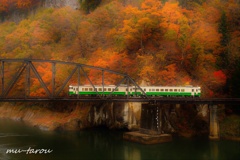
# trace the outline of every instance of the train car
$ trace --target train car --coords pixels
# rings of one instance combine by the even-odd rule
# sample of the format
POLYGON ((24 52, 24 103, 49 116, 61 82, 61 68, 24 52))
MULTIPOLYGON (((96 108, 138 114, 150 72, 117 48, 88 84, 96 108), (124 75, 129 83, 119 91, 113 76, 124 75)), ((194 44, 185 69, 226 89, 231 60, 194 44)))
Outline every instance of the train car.
POLYGON ((145 87, 140 87, 143 89, 147 96, 155 96, 172 97, 200 97, 201 95, 201 89, 200 87, 186 86, 147 86, 145 87))
POLYGON ((78 95, 83 96, 88 96, 105 95, 111 95, 109 94, 116 96, 122 96, 126 95, 126 86, 119 86, 117 89, 115 85, 105 85, 104 87, 101 85, 97 85, 94 89, 92 85, 78 85, 80 86, 74 85, 70 85, 69 88, 69 95, 72 96, 80 94, 78 95))
MULTIPOLYGON (((81 96, 90 96, 105 95, 122 96, 128 96, 126 95, 133 96, 143 96, 143 94, 141 90, 133 86, 126 87, 128 86, 125 85, 121 85, 116 88, 116 86, 114 85, 105 85, 104 87, 101 85, 95 86, 95 88, 92 87, 94 86, 88 85, 78 85, 80 86, 74 85, 70 85, 69 88, 69 95, 72 96, 80 95, 81 96)), ((201 95, 201 89, 200 87, 186 86, 141 86, 142 90, 146 93, 147 96, 170 97, 200 97, 201 95)))

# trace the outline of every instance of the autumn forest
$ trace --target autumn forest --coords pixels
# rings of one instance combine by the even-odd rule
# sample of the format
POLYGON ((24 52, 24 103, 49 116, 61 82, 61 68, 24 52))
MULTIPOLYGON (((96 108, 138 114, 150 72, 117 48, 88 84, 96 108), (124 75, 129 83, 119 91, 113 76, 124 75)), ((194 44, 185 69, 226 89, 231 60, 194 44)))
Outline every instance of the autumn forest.
MULTIPOLYGON (((79 0, 80 8, 75 10, 70 7, 52 8, 47 8, 41 7, 41 0, 0 0, 0 58, 29 58, 36 59, 57 60, 80 63, 107 68, 127 74, 134 78, 139 84, 150 85, 166 85, 170 86, 175 85, 180 86, 187 85, 202 86, 203 97, 240 97, 240 0, 113 0, 83 1, 79 0), (15 22, 8 19, 16 10, 26 15, 21 21, 15 22)), ((45 75, 46 81, 51 81, 46 70, 52 66, 43 65, 38 68, 43 70, 45 75)))

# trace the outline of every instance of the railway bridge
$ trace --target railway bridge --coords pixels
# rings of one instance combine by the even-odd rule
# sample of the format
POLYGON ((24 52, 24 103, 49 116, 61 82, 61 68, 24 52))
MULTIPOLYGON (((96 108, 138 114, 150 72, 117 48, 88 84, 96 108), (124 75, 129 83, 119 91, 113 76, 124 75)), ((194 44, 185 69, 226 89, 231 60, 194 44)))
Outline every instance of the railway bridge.
MULTIPOLYGON (((52 60, 24 59, 0 59, 0 102, 31 102, 29 101, 40 102, 44 101, 49 102, 59 101, 98 102, 120 102, 124 103, 137 102, 143 104, 150 104, 158 108, 158 104, 197 104, 195 105, 206 104, 209 106, 210 114, 210 138, 217 139, 219 138, 219 127, 217 117, 217 109, 219 104, 232 104, 238 106, 240 105, 240 98, 209 98, 175 97, 156 97, 158 96, 148 97, 145 92, 129 75, 114 71, 110 69, 103 68, 77 63, 52 60), (141 91, 143 96, 139 97, 128 96, 112 96, 111 94, 107 96, 103 94, 98 94, 94 97, 88 96, 83 96, 69 97, 68 92, 68 86, 72 84, 78 85, 78 86, 86 84, 91 85, 94 89, 97 83, 102 85, 104 91, 104 88, 109 83, 113 84, 117 87, 123 84, 128 87, 132 86, 141 91)), ((157 118, 161 121, 161 110, 153 115, 153 119, 157 118)), ((159 123, 156 132, 161 135, 161 123, 159 123)), ((149 129, 147 126, 145 129, 149 129)))

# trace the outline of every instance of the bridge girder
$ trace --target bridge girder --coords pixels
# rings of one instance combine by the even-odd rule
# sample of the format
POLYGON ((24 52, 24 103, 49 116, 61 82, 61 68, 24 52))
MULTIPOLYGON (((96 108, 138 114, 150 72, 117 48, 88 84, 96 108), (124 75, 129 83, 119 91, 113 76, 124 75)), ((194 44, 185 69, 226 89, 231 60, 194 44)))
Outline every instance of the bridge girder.
MULTIPOLYGON (((112 91, 108 97, 106 97, 98 93, 97 89, 96 91, 97 95, 103 99, 111 98, 113 92, 125 81, 127 82, 127 87, 129 87, 129 83, 135 86, 135 89, 139 89, 143 94, 145 98, 147 98, 146 94, 141 88, 129 75, 114 71, 109 69, 77 63, 72 62, 68 62, 53 60, 28 59, 0 59, 0 71, 1 81, 0 85, 1 91, 0 96, 0 100, 15 98, 20 99, 17 97, 8 97, 10 92, 21 76, 25 75, 25 86, 24 97, 21 99, 31 99, 30 94, 30 88, 31 86, 30 81, 31 77, 30 72, 32 72, 39 82, 41 86, 48 96, 43 98, 47 99, 58 99, 60 94, 64 89, 70 80, 73 76, 73 75, 77 73, 77 85, 80 86, 80 78, 81 76, 80 71, 84 76, 88 81, 95 90, 95 85, 89 77, 85 70, 88 69, 98 70, 98 71, 102 72, 102 85, 104 90, 105 73, 109 73, 117 75, 123 78, 116 84, 116 88, 112 91), (52 90, 50 91, 39 72, 34 64, 35 63, 47 63, 52 64, 51 77, 52 75, 52 90), (60 85, 58 90, 56 90, 56 66, 57 64, 65 65, 73 67, 69 76, 67 76, 62 85, 60 85), (21 63, 21 66, 19 68, 11 78, 11 80, 6 85, 5 68, 6 64, 10 64, 11 63, 21 63)), ((76 97, 79 98, 79 96, 76 97)))

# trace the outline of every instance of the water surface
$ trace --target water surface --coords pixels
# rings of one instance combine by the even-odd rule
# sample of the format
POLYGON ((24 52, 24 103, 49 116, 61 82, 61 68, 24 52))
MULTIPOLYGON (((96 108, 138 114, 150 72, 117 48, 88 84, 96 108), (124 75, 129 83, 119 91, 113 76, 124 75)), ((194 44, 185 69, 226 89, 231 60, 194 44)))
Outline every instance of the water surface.
POLYGON ((210 141, 205 138, 192 139, 180 138, 175 138, 172 142, 154 145, 146 145, 125 141, 122 138, 123 131, 113 131, 103 128, 91 129, 83 131, 71 132, 55 132, 41 131, 40 129, 31 127, 26 125, 21 122, 0 119, 0 160, 43 160, 41 159, 49 160, 64 160, 68 159, 73 160, 137 160, 181 160, 191 159, 196 160, 207 160, 211 159, 216 160, 234 160, 240 158, 240 142, 220 140, 222 141, 210 141), (45 154, 25 152, 19 153, 6 153, 8 149, 16 149, 21 151, 28 150, 29 148, 35 151, 38 149, 47 149, 52 151, 51 153, 45 154))

